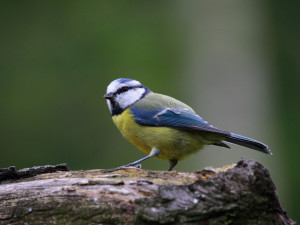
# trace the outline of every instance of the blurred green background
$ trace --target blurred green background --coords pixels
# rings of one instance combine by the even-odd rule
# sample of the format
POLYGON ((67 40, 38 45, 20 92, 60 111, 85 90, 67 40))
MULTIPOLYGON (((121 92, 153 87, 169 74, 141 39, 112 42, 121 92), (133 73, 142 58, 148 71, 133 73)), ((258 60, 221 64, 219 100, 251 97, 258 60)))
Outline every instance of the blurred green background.
MULTIPOLYGON (((186 102, 208 121, 219 128, 257 139, 268 144, 273 153, 272 157, 234 145, 231 150, 211 146, 179 163, 176 171, 195 171, 207 166, 217 167, 237 162, 241 157, 254 158, 268 167, 278 189, 280 200, 292 219, 300 221, 299 209, 300 191, 300 150, 296 143, 300 130, 300 62, 299 58, 300 22, 299 5, 297 1, 213 1, 176 1, 1 1, 0 14, 1 33, 0 38, 0 138, 0 168, 15 165, 18 169, 37 165, 67 163, 73 170, 80 169, 108 168, 126 164, 145 155, 125 140, 113 124, 103 96, 109 83, 118 77, 128 77, 138 80, 155 92, 167 94, 186 102)), ((166 161, 151 159, 142 164, 144 169, 164 170, 169 166, 166 161)))

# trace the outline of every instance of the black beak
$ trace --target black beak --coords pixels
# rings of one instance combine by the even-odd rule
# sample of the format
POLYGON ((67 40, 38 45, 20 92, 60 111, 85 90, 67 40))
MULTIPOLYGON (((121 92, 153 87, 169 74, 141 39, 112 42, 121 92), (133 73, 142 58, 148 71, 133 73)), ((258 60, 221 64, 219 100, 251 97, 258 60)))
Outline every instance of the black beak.
POLYGON ((113 94, 111 93, 106 93, 103 97, 106 99, 112 99, 113 98, 113 94))

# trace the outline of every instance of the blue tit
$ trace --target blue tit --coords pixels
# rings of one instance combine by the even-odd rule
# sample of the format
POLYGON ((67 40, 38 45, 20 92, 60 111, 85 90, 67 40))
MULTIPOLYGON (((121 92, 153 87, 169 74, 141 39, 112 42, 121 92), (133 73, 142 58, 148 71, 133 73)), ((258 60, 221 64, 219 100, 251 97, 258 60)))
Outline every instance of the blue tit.
POLYGON ((126 78, 122 78, 114 80, 110 83, 104 96, 106 98, 109 110, 112 116, 113 121, 124 137, 130 142, 148 155, 147 156, 125 166, 135 166, 139 163, 149 158, 154 157, 162 159, 167 159, 169 162, 169 172, 175 167, 179 160, 183 159, 187 156, 203 148, 204 145, 215 145, 227 148, 231 148, 224 142, 229 142, 253 149, 264 153, 271 154, 269 147, 258 141, 236 134, 219 129, 211 125, 196 113, 191 107, 180 101, 171 97, 153 92, 138 81, 126 78))

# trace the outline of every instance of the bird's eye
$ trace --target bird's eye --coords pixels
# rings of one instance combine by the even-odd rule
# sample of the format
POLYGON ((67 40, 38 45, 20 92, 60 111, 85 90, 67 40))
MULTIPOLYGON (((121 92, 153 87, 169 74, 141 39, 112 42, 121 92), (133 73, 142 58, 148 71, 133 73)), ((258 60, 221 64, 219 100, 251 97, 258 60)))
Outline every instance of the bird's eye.
POLYGON ((123 87, 119 90, 120 94, 121 92, 125 92, 130 88, 127 87, 123 87))

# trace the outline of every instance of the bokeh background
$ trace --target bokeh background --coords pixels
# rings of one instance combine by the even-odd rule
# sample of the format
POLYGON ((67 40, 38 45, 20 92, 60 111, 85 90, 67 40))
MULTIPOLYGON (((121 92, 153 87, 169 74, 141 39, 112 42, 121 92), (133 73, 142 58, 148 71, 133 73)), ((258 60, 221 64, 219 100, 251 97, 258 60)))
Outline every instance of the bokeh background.
MULTIPOLYGON (((179 163, 176 171, 195 171, 207 166, 217 167, 237 162, 243 157, 255 159, 267 166, 278 189, 280 200, 292 219, 300 221, 299 209, 300 193, 300 151, 298 143, 300 123, 300 62, 299 58, 300 42, 300 9, 297 1, 202 1, 88 1, 1 1, 0 14, 0 153, 0 168, 15 165, 18 169, 37 165, 67 163, 73 170, 117 167, 145 156, 122 137, 112 122, 103 96, 109 83, 116 78, 125 77, 136 79, 154 91, 172 96, 189 104, 205 119, 217 127, 257 139, 266 143, 273 152, 273 157, 238 146, 232 146, 232 150, 211 146, 179 163)), ((164 170, 169 166, 166 161, 151 159, 142 164, 144 169, 164 170)))

